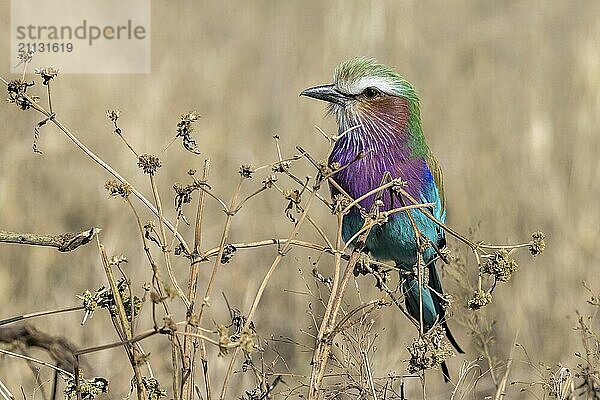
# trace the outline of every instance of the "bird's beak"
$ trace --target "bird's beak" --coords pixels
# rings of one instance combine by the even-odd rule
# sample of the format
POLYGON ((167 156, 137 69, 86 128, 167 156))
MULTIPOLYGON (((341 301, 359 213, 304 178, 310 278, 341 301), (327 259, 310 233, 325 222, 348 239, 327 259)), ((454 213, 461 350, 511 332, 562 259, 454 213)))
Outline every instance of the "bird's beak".
POLYGON ((326 85, 322 85, 306 89, 300 93, 300 96, 305 96, 328 102, 337 104, 344 105, 346 98, 346 96, 335 88, 333 84, 328 84, 326 85))

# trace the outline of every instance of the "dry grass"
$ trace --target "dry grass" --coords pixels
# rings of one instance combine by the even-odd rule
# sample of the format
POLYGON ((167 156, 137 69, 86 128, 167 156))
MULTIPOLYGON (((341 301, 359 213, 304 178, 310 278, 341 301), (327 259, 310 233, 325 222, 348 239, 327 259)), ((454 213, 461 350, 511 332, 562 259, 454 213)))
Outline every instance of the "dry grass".
MULTIPOLYGON (((243 8, 233 3, 167 6, 162 3, 153 3, 152 74, 137 76, 61 76, 54 85, 54 106, 84 141, 137 186, 147 188, 134 159, 119 142, 104 114, 109 107, 122 109, 121 126, 139 152, 159 152, 172 135, 180 113, 195 109, 201 113, 197 137, 203 155, 213 160, 211 179, 219 196, 229 198, 238 178, 237 171, 241 163, 265 164, 275 157, 272 135, 277 133, 289 154, 298 143, 315 154, 322 154, 323 142, 311 127, 316 124, 333 133, 333 120, 323 120, 319 106, 296 97, 304 87, 328 81, 335 64, 354 55, 370 55, 395 66, 420 90, 425 133, 445 169, 450 224, 463 232, 480 223, 477 237, 500 242, 522 239, 538 226, 547 233, 550 248, 535 264, 524 260, 515 279, 499 288, 487 315, 497 321, 493 328, 495 355, 507 358, 517 330, 520 344, 539 361, 575 366, 579 343, 571 328, 578 322, 574 311, 588 299, 580 281, 594 279, 598 266, 600 171, 597 155, 600 148, 600 44, 600 5, 596 2, 503 2, 459 2, 445 7, 436 2, 262 2, 243 8)), ((38 117, 6 105, 0 109, 4 132, 0 137, 0 216, 3 229, 55 233, 102 225, 104 245, 114 254, 125 253, 132 262, 126 268, 135 282, 147 276, 135 264, 145 256, 127 208, 108 199, 102 187, 108 175, 94 167, 55 128, 44 128, 40 143, 44 156, 31 154, 32 129, 38 117)), ((105 280, 97 250, 92 245, 66 255, 44 249, 0 245, 0 299, 3 317, 30 311, 74 305, 77 293, 97 287, 105 280)), ((289 320, 285 317, 302 315, 307 301, 283 290, 305 291, 297 269, 312 270, 307 252, 295 251, 274 275, 255 320, 257 326, 278 326, 276 335, 296 337, 300 328, 310 324, 310 318, 289 320)), ((260 280, 276 252, 275 247, 239 253, 214 284, 226 293, 233 307, 248 311, 260 280)), ((286 204, 279 196, 266 196, 256 205, 236 217, 231 229, 232 241, 286 236, 292 225, 281 216, 286 204)), ((399 313, 385 310, 375 323, 397 318, 379 339, 377 358, 379 373, 391 370, 404 373, 405 348, 414 333, 399 313)), ((78 330, 79 314, 43 319, 46 331, 66 336, 83 347, 117 340, 107 316, 98 315, 78 330)), ((201 159, 172 148, 161 156, 164 166, 156 180, 166 200, 173 182, 185 180, 188 168, 201 169, 201 159)), ((115 386, 111 396, 126 396, 129 376, 119 373, 127 361, 120 349, 90 355, 88 361, 115 386)), ((31 373, 4 358, 0 370, 3 382, 21 382, 31 388, 31 373)), ((210 202, 205 210, 219 222, 205 226, 205 243, 218 244, 225 216, 210 202)), ((291 369, 307 372, 306 357, 295 345, 283 348, 291 369)), ((450 390, 432 373, 428 381, 430 398, 446 398, 450 390)), ((8 56, 8 35, 1 35, 3 71, 15 64, 8 56)), ((217 379, 229 360, 211 355, 217 379)), ((213 299, 214 314, 229 315, 217 292, 213 299)), ((156 366, 156 373, 168 377, 169 351, 165 348, 166 363, 156 366)), ((520 363, 513 370, 526 382, 531 370, 520 363)), ((207 282, 211 268, 200 270, 200 282, 207 282)), ((481 382, 480 393, 490 393, 490 382, 481 382)), ((451 370, 457 370, 463 359, 451 359, 451 370)), ((8 11, 0 16, 2 26, 8 27, 8 11)), ((407 382, 407 391, 418 391, 420 385, 407 382)), ((161 344, 158 338, 149 338, 149 348, 161 344)), ((175 270, 182 281, 188 270, 175 270)), ((324 209, 319 219, 333 218, 324 209)), ((171 207, 166 207, 169 219, 175 217, 171 207)), ((515 390, 511 398, 527 396, 515 390)), ((468 359, 477 356, 472 347, 468 359)))

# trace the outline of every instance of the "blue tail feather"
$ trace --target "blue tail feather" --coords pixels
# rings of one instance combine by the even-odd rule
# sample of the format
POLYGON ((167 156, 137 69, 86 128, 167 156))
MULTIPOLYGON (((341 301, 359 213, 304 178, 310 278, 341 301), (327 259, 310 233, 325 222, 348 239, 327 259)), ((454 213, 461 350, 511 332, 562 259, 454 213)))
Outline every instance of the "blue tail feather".
MULTIPOLYGON (((443 294, 440 280, 436 269, 434 263, 428 263, 429 279, 427 286, 423 286, 421 290, 422 305, 423 311, 423 322, 425 331, 429 330, 438 320, 442 325, 448 339, 457 352, 463 354, 464 352, 452 334, 445 318, 445 311, 442 303, 445 301, 439 297, 443 294)), ((405 279, 402 286, 405 297, 405 304, 408 312, 415 320, 420 321, 420 309, 419 288, 418 279, 413 276, 405 279)), ((441 366, 445 382, 449 381, 449 373, 445 361, 441 366)))

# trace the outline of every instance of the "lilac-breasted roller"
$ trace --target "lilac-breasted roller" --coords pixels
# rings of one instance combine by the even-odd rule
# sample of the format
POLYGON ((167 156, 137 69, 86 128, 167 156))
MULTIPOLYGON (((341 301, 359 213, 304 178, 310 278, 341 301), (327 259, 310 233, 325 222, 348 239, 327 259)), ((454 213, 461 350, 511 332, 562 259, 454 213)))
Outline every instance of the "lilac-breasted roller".
MULTIPOLYGON (((329 159, 330 164, 337 163, 345 167, 334 175, 334 179, 345 192, 355 199, 380 186, 386 176, 406 182, 405 189, 416 201, 435 204, 429 211, 440 221, 445 221, 446 214, 442 171, 438 162, 428 147, 422 130, 419 100, 414 88, 409 82, 389 67, 369 58, 356 58, 343 63, 335 70, 333 83, 306 89, 300 94, 328 102, 331 112, 336 116, 339 135, 329 159)), ((428 330, 438 321, 444 327, 448 338, 458 352, 462 351, 450 331, 446 322, 442 287, 435 265, 436 251, 432 246, 442 249, 445 245, 444 230, 420 211, 413 209, 410 213, 417 228, 433 244, 422 254, 428 270, 428 280, 421 290, 424 330, 428 330)), ((393 261, 404 271, 413 271, 417 261, 417 242, 413 225, 406 211, 389 216, 388 222, 373 227, 366 241, 365 250, 376 259, 393 261)), ((402 290, 405 296, 405 304, 408 312, 417 321, 421 321, 418 278, 412 274, 403 274, 402 290)), ((355 207, 344 217, 342 231, 344 241, 349 240, 363 225, 364 220, 359 208, 355 207)), ((394 209, 411 203, 391 191, 385 191, 379 196, 383 203, 382 211, 394 209)), ((363 210, 370 212, 378 195, 372 195, 359 202, 363 210)), ((448 376, 447 366, 443 362, 442 369, 446 380, 448 376)), ((339 194, 337 189, 331 186, 332 196, 339 194)))

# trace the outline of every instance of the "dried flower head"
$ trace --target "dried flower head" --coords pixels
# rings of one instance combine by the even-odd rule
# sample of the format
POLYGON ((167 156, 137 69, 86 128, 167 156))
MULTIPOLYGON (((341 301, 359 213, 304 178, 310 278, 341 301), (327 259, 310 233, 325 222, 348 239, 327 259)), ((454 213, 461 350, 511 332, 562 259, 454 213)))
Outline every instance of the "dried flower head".
POLYGON ((351 199, 344 194, 340 194, 333 195, 333 200, 331 206, 333 215, 343 212, 350 204, 351 203, 351 199))
POLYGON ((49 66, 45 66, 47 67, 37 68, 33 72, 38 75, 43 79, 43 83, 44 85, 48 85, 51 80, 55 78, 58 74, 59 70, 54 68, 54 67, 49 66))
MULTIPOLYGON (((104 378, 100 377, 96 377, 90 380, 84 378, 83 372, 79 371, 79 392, 83 400, 93 400, 102 393, 108 393, 108 381, 104 378)), ((67 379, 64 391, 65 399, 69 400, 77 397, 77 388, 75 382, 75 377, 72 376, 67 379)))
POLYGON ((112 256, 109 262, 109 265, 116 267, 120 266, 121 264, 129 262, 125 255, 121 255, 117 256, 115 255, 113 256, 112 256))
POLYGON ((300 212, 301 192, 297 189, 292 189, 291 188, 283 190, 283 195, 286 200, 290 200, 285 210, 285 214, 291 221, 295 223, 296 221, 292 211, 300 212))
POLYGON ((34 86, 34 82, 29 83, 21 79, 11 80, 7 85, 8 97, 6 101, 10 103, 13 103, 19 107, 23 110, 29 109, 32 105, 30 99, 34 102, 38 101, 40 97, 34 96, 28 97, 26 93, 28 88, 34 86))
POLYGON ((275 183, 278 179, 276 175, 272 174, 270 175, 268 175, 262 182, 263 186, 268 189, 272 188, 275 183))
MULTIPOLYGON (((160 384, 155 378, 143 377, 142 379, 142 383, 148 393, 148 400, 159 400, 162 398, 167 397, 167 391, 160 388, 160 384)), ((133 381, 132 386, 133 388, 135 384, 133 381)))
POLYGON ((120 117, 121 111, 117 109, 113 109, 111 110, 107 110, 106 113, 107 118, 114 123, 116 123, 120 117))
POLYGON ((254 174, 255 169, 254 165, 250 164, 242 164, 239 170, 239 174, 244 178, 252 178, 253 172, 254 174))
POLYGON ((507 250, 503 249, 495 252, 493 255, 489 255, 486 262, 482 267, 482 272, 492 275, 499 281, 505 282, 509 280, 514 272, 518 271, 518 265, 516 261, 510 258, 510 254, 507 250))
POLYGON ((182 137, 183 143, 184 148, 192 153, 197 155, 200 154, 197 143, 195 141, 191 136, 191 134, 194 130, 192 124, 196 122, 200 117, 196 112, 189 112, 191 113, 182 114, 181 118, 177 125, 177 133, 176 137, 182 137))
POLYGON ((397 192, 398 194, 407 187, 408 187, 408 182, 401 179, 402 178, 396 178, 398 179, 394 179, 393 182, 394 183, 391 189, 393 192, 397 192))
POLYGON ((221 259, 221 264, 226 264, 230 262, 237 250, 236 247, 231 244, 227 244, 223 249, 223 253, 221 259))
POLYGON ((409 362, 408 371, 411 373, 418 373, 427 369, 438 368, 448 358, 454 355, 451 345, 446 339, 445 330, 441 325, 436 325, 423 335, 414 339, 412 343, 407 348, 411 356, 409 362))
POLYGON ((35 52, 30 46, 27 50, 24 49, 18 52, 17 56, 17 60, 19 60, 19 62, 17 66, 23 63, 27 64, 31 62, 33 58, 33 56, 35 52))
POLYGON ((138 159, 138 166, 143 170, 145 174, 154 175, 159 168, 161 167, 161 163, 159 158, 153 155, 147 154, 142 154, 138 159))
POLYGON ((76 296, 81 300, 82 300, 82 304, 84 312, 84 316, 80 325, 84 325, 87 320, 92 318, 94 313, 98 307, 98 303, 95 294, 93 295, 88 289, 81 294, 76 296))
POLYGON ((118 197, 126 198, 130 195, 132 190, 129 184, 119 182, 115 180, 110 180, 105 183, 104 187, 109 193, 111 197, 115 197, 120 196, 118 197))
POLYGON ((545 241, 545 235, 542 231, 537 231, 532 234, 532 241, 529 248, 530 253, 534 256, 536 256, 540 254, 544 251, 546 246, 545 241))
POLYGON ((276 173, 283 173, 290 169, 291 163, 290 161, 282 161, 275 163, 272 167, 272 171, 276 173))
POLYGON ((492 297, 491 293, 481 290, 476 290, 472 298, 468 300, 468 307, 472 310, 477 310, 487 305, 492 302, 492 297))
POLYGON ((177 210, 180 210, 183 204, 189 204, 192 199, 191 194, 195 189, 194 185, 184 186, 178 183, 173 184, 173 188, 176 194, 175 199, 175 206, 177 210))

